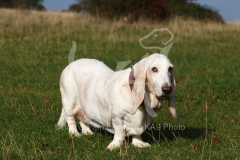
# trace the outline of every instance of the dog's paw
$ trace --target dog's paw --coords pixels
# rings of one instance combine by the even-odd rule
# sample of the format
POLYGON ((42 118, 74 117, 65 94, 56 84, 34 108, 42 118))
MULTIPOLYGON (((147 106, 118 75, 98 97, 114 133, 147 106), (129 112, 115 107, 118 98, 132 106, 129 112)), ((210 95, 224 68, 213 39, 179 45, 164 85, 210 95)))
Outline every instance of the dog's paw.
POLYGON ((151 147, 152 146, 148 143, 146 142, 136 142, 138 143, 133 143, 132 142, 133 146, 141 148, 151 147))
POLYGON ((109 146, 105 149, 108 151, 111 151, 115 149, 120 147, 122 144, 117 142, 117 143, 113 141, 108 145, 109 146))
POLYGON ((71 136, 80 137, 82 135, 77 131, 69 131, 69 135, 71 136))
POLYGON ((87 135, 93 135, 93 132, 89 129, 85 130, 82 130, 82 134, 87 135))
POLYGON ((80 121, 80 123, 82 130, 82 134, 87 135, 92 135, 93 133, 89 127, 89 126, 84 123, 80 121))

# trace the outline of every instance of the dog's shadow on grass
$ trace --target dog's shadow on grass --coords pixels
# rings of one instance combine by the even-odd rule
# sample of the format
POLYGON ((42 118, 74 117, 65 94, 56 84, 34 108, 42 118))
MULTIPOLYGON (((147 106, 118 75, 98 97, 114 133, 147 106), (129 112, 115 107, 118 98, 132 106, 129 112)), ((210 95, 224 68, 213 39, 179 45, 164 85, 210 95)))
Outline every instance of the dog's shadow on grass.
POLYGON ((160 126, 159 124, 150 124, 147 128, 142 135, 143 140, 151 144, 158 143, 162 141, 170 141, 176 139, 188 139, 193 140, 197 139, 206 135, 206 129, 204 128, 196 128, 181 126, 169 126, 167 127, 163 125, 164 126, 160 126))
MULTIPOLYGON (((194 140, 205 136, 206 134, 206 129, 204 128, 196 128, 181 126, 167 126, 151 123, 146 129, 142 135, 143 141, 147 142, 151 144, 158 143, 164 141, 171 141, 177 139, 181 139, 185 140, 186 139, 194 140)), ((98 129, 94 131, 102 134, 106 134, 113 137, 113 134, 110 133, 103 129, 98 129)), ((132 136, 128 137, 126 137, 126 141, 129 142, 133 141, 132 140, 132 136)), ((92 125, 91 128, 92 129, 93 129, 92 125)), ((210 133, 210 131, 207 132, 210 133)))

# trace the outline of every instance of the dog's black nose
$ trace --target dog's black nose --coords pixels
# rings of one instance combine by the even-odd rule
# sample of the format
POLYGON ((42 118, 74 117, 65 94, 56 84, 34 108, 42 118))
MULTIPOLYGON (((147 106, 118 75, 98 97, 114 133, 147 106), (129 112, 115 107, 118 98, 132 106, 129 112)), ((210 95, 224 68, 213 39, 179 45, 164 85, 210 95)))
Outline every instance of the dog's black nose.
POLYGON ((172 87, 170 86, 164 86, 163 88, 162 86, 162 91, 164 94, 168 94, 171 93, 172 89, 172 87))

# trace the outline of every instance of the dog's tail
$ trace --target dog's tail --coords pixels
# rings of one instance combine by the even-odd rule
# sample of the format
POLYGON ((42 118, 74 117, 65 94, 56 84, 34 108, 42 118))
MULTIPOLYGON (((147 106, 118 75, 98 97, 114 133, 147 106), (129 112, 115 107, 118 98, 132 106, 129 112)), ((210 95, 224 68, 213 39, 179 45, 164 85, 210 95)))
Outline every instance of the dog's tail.
POLYGON ((74 41, 72 41, 72 47, 69 54, 68 59, 69 64, 74 61, 75 57, 76 47, 76 42, 74 41))

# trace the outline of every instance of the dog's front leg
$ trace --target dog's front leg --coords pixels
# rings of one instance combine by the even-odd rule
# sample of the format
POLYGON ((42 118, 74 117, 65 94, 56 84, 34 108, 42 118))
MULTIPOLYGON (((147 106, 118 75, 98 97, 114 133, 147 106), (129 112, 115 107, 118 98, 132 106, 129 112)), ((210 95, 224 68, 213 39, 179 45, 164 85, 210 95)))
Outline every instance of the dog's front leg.
POLYGON ((113 141, 108 145, 107 149, 108 151, 112 151, 112 150, 117 148, 121 146, 125 137, 125 132, 123 126, 123 120, 120 118, 114 118, 113 117, 112 122, 115 132, 113 141))
POLYGON ((148 143, 143 141, 141 135, 135 135, 136 136, 133 136, 132 143, 135 147, 146 148, 144 147, 149 147, 152 146, 148 143))

